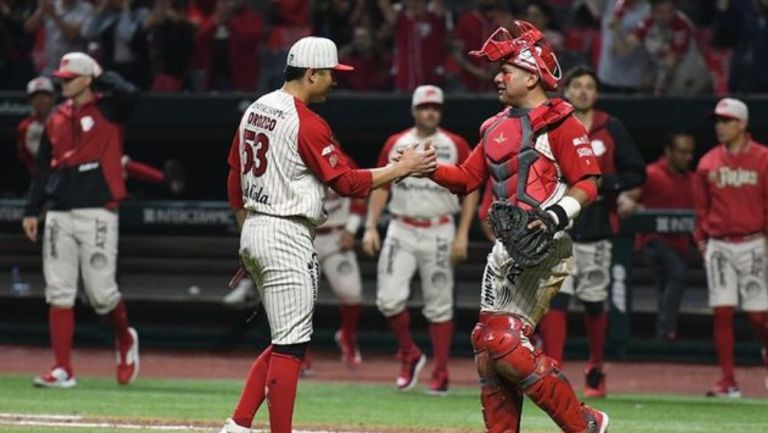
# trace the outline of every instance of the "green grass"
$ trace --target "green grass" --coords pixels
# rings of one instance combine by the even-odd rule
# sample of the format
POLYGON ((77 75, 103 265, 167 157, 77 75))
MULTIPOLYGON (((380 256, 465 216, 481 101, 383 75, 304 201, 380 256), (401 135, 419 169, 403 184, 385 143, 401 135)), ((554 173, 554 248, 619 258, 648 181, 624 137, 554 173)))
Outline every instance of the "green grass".
MULTIPOLYGON (((128 387, 119 387, 110 379, 80 378, 77 388, 66 390, 33 389, 29 377, 0 377, 0 412, 75 415, 121 420, 138 423, 149 420, 203 422, 218 425, 229 415, 239 394, 240 385, 237 381, 163 380, 143 379, 128 387)), ((428 397, 418 390, 402 395, 385 385, 305 382, 301 383, 295 416, 295 426, 374 430, 383 429, 391 431, 483 431, 477 390, 473 388, 455 388, 448 397, 428 397)), ((611 416, 611 433, 768 433, 768 400, 749 399, 729 400, 643 395, 613 395, 609 399, 591 402, 611 416)), ((559 431, 541 410, 526 402, 523 431, 540 433, 559 431)), ((0 425, 0 433, 50 433, 94 432, 100 429, 79 428, 15 427, 0 425)), ((257 418, 257 424, 264 425, 267 413, 263 409, 257 418)), ((111 430, 111 432, 151 432, 151 430, 111 430)))

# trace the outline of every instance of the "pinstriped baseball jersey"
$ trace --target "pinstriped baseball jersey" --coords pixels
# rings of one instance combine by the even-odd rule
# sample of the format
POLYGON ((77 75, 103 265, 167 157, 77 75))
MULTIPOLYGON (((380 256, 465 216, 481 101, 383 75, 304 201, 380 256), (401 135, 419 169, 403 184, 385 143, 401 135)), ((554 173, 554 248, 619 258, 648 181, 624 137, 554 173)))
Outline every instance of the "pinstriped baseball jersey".
MULTIPOLYGON (((242 193, 245 208, 260 213, 280 217, 297 216, 306 218, 315 225, 321 224, 326 218, 323 203, 326 187, 311 171, 300 154, 299 147, 299 136, 302 122, 316 121, 312 113, 291 95, 281 90, 277 90, 261 97, 250 106, 243 115, 236 137, 239 142, 242 193)), ((333 148, 334 144, 328 141, 329 153, 333 148)))
MULTIPOLYGON (((388 206, 390 212, 396 215, 417 218, 428 218, 458 213, 460 209, 459 198, 444 187, 440 186, 426 178, 413 178, 409 177, 391 187, 391 199, 388 206)), ((438 162, 445 164, 458 164, 464 161, 470 152, 469 146, 463 138, 443 129, 439 129, 431 138, 433 147, 437 154, 438 162)), ((422 147, 425 140, 416 136, 416 128, 410 128, 391 136, 385 144, 379 158, 379 166, 385 166, 391 162, 397 151, 415 143, 422 147)))

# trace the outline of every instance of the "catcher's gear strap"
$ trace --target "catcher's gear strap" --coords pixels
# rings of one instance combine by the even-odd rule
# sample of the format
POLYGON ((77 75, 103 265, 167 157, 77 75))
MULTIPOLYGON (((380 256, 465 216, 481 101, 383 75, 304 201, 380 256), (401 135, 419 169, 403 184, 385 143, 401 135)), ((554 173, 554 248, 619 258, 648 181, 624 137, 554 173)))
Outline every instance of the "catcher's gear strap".
POLYGON ((587 194, 588 198, 587 204, 594 202, 597 197, 598 193, 596 182, 589 178, 588 178, 577 181, 571 188, 577 188, 583 191, 587 194))

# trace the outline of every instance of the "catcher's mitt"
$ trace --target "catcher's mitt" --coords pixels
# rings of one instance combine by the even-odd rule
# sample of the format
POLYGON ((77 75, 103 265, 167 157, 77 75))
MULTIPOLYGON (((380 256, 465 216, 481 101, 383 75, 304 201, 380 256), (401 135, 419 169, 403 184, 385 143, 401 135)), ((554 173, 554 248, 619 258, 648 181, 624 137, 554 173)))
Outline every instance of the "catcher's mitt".
POLYGON ((520 266, 524 268, 536 267, 549 257, 553 251, 554 241, 553 237, 556 231, 555 224, 551 217, 544 211, 537 208, 527 211, 513 204, 504 202, 496 202, 491 207, 488 218, 492 229, 496 237, 504 246, 511 258, 520 266), (544 223, 545 228, 528 229, 528 225, 537 219, 544 223))

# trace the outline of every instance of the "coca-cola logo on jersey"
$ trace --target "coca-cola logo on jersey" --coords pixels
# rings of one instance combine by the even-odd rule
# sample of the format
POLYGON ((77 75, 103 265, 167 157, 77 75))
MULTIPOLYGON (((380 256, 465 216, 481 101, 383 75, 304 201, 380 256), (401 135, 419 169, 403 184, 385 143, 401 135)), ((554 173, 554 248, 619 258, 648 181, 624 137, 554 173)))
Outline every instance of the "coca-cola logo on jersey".
POLYGON ((709 173, 709 180, 714 183, 718 187, 740 187, 746 185, 755 186, 758 182, 758 173, 752 170, 738 169, 733 169, 729 167, 722 167, 709 173))

